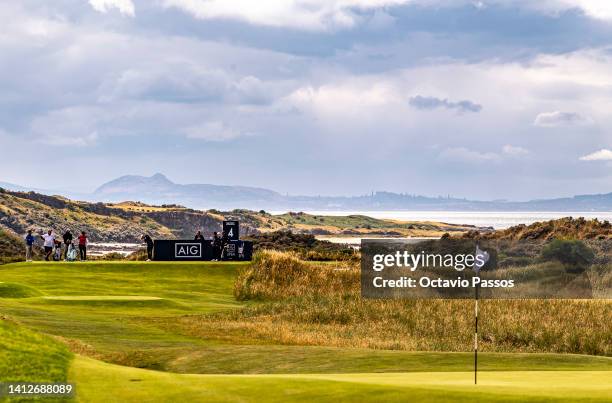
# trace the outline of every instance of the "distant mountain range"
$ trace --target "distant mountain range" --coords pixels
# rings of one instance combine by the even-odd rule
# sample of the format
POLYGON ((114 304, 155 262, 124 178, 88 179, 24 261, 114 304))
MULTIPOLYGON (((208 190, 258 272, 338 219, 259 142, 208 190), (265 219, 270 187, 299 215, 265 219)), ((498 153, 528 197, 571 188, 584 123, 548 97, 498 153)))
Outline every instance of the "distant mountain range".
POLYGON ((241 208, 256 210, 287 210, 292 211, 311 210, 344 211, 412 211, 595 211, 612 211, 612 193, 589 195, 582 195, 564 198, 534 200, 523 202, 499 201, 478 201, 447 197, 432 197, 384 192, 377 192, 361 196, 295 196, 283 195, 270 189, 242 186, 228 186, 208 184, 176 184, 162 174, 158 173, 150 177, 131 175, 123 176, 102 185, 92 193, 87 194, 37 189, 1 182, 0 187, 16 191, 34 191, 45 194, 54 194, 80 200, 108 202, 135 201, 158 205, 165 204, 177 204, 196 209, 213 209, 227 210, 241 208))

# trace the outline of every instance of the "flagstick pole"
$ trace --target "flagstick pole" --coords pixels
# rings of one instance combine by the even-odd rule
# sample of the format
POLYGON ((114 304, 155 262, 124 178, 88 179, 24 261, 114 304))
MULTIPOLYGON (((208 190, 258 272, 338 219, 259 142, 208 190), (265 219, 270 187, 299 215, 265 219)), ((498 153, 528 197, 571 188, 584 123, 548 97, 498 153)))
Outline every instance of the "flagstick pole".
POLYGON ((474 384, 477 385, 477 371, 478 363, 477 359, 478 345, 478 287, 478 283, 475 288, 475 322, 474 345, 474 384))

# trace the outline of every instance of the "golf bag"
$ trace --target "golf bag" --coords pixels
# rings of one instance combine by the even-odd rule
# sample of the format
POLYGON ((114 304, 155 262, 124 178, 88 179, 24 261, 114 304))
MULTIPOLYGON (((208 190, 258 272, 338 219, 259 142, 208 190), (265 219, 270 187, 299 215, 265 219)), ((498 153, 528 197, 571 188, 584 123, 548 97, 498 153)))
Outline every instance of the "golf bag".
POLYGON ((61 251, 61 243, 56 243, 55 245, 55 249, 53 255, 53 260, 56 261, 60 261, 61 259, 62 252, 61 251))
POLYGON ((71 242, 68 246, 68 249, 66 253, 66 261, 75 261, 77 260, 77 256, 78 254, 76 249, 72 243, 71 242))

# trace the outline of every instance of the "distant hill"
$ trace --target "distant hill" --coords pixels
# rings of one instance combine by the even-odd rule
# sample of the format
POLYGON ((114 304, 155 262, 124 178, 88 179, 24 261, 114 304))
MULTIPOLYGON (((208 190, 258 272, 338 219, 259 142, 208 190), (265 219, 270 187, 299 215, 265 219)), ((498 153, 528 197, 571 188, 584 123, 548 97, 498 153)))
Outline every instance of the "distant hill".
POLYGON ((193 184, 183 185, 174 183, 162 174, 158 173, 150 177, 130 175, 118 178, 102 185, 93 194, 93 200, 108 201, 137 200, 155 204, 179 203, 194 208, 206 209, 211 208, 230 209, 241 208, 290 211, 311 210, 379 211, 383 210, 448 211, 612 211, 612 193, 591 195, 582 195, 565 198, 534 200, 523 202, 495 201, 479 201, 447 197, 431 197, 380 191, 361 196, 289 196, 267 189, 242 186, 226 186, 206 184, 193 184))
MULTIPOLYGON (((302 211, 310 210, 349 211, 512 211, 612 211, 612 193, 577 196, 562 198, 534 200, 522 202, 502 201, 480 201, 448 197, 431 197, 380 191, 360 196, 295 196, 283 195, 272 190, 257 187, 204 184, 177 184, 162 174, 158 173, 150 177, 133 175, 123 176, 101 185, 91 194, 80 194, 38 189, 38 193, 49 194, 60 194, 70 198, 98 202, 118 202, 128 200, 138 201, 153 205, 170 204, 178 204, 197 209, 210 209, 231 210, 236 209, 302 211)), ((27 191, 32 189, 12 184, 4 184, 0 182, 0 186, 12 190, 27 191)))
POLYGON ((154 204, 163 204, 176 203, 195 208, 205 209, 209 208, 232 209, 239 208, 298 211, 303 210, 312 210, 379 211, 383 210, 448 211, 612 211, 612 193, 595 195, 583 195, 567 198, 536 200, 521 202, 497 201, 479 201, 447 197, 430 197, 381 191, 361 196, 289 196, 267 189, 242 186, 226 186, 206 184, 193 184, 183 185, 174 183, 162 174, 158 173, 150 177, 130 175, 118 178, 102 185, 93 194, 93 200, 107 201, 136 200, 154 204))
POLYGON ((50 191, 42 189, 29 188, 15 184, 11 183, 5 182, 0 181, 0 188, 1 188, 13 191, 34 191, 42 193, 46 193, 50 191))
POLYGON ((94 199, 101 201, 112 201, 135 200, 156 204, 176 203, 199 208, 236 208, 280 203, 283 198, 279 193, 266 189, 242 186, 227 186, 207 184, 176 184, 162 174, 158 173, 150 177, 131 175, 123 176, 102 185, 93 192, 94 199))

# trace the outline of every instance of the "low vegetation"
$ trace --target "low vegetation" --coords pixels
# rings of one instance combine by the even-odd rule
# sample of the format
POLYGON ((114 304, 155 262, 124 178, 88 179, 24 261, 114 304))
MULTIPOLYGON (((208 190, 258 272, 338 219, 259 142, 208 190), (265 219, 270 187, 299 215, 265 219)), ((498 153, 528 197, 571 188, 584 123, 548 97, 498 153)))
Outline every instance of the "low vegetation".
POLYGON ((612 224, 606 220, 602 221, 595 219, 588 220, 582 217, 577 218, 569 217, 541 222, 537 222, 529 225, 522 224, 498 231, 481 233, 475 230, 467 232, 461 235, 466 238, 502 239, 507 240, 539 240, 541 241, 555 239, 580 239, 578 240, 608 239, 612 238, 612 224))
POLYGON ((5 230, 0 227, 0 264, 4 264, 14 262, 21 261, 25 259, 25 248, 24 243, 21 239, 10 232, 5 230))
MULTIPOLYGON (((237 299, 263 302, 243 309, 211 316, 185 317, 179 321, 192 334, 208 338, 234 336, 256 342, 273 341, 277 343, 293 345, 312 345, 401 350, 452 351, 467 351, 471 346, 473 319, 473 302, 469 300, 369 300, 360 298, 359 267, 348 264, 313 264, 302 261, 292 254, 265 251, 257 255, 252 265, 243 269, 236 280, 234 292, 237 299)), ((612 304, 607 300, 486 300, 481 302, 481 341, 483 351, 514 352, 549 352, 612 355, 612 326, 609 319, 612 315, 612 304)))
POLYGON ((346 245, 316 239, 314 235, 294 233, 287 230, 269 232, 247 236, 245 239, 253 242, 254 252, 265 250, 274 250, 294 253, 304 260, 327 261, 340 261, 354 259, 358 259, 359 255, 354 249, 346 245))

